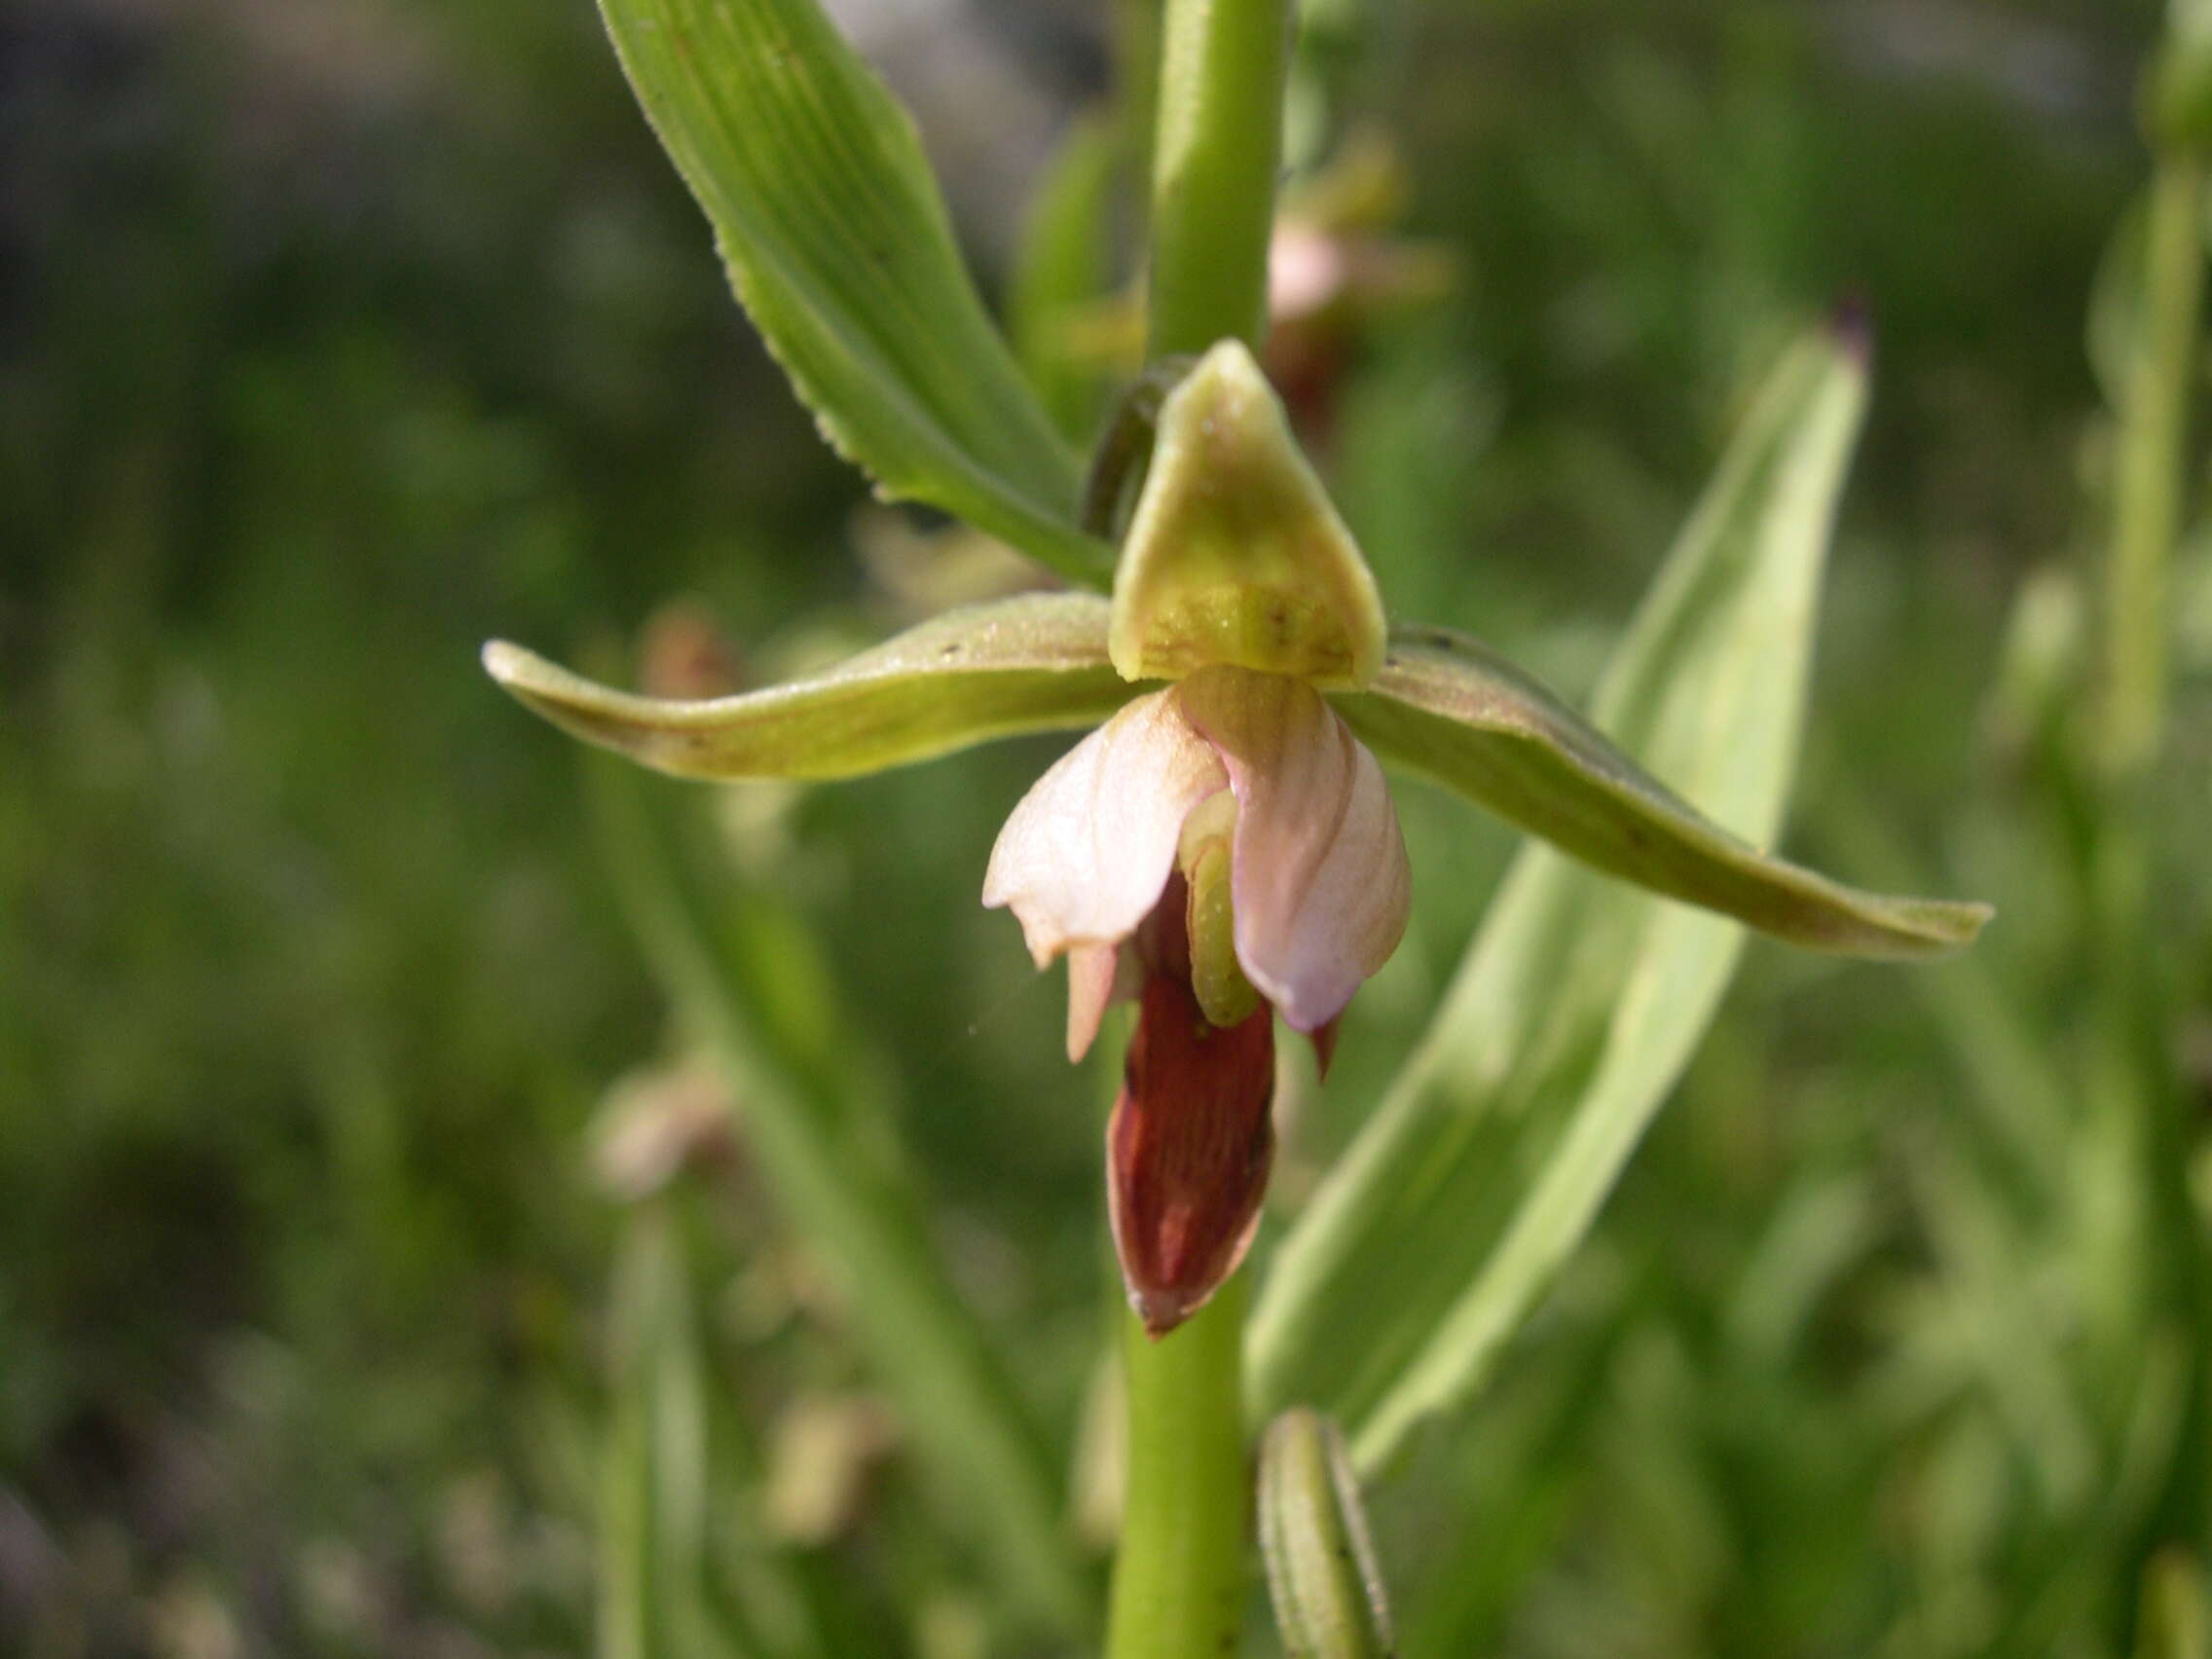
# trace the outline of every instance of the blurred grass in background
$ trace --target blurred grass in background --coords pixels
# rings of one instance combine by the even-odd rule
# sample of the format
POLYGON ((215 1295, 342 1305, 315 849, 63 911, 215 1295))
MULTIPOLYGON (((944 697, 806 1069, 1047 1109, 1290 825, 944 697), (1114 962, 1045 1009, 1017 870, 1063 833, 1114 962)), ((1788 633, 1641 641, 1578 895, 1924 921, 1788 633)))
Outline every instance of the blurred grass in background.
MULTIPOLYGON (((859 482, 824 450, 730 304, 696 212, 643 126, 590 10, 504 1, 50 0, 0 11, 0 1650, 35 1655, 581 1652, 593 1642, 598 1461, 642 1308, 678 1298, 714 1405, 716 1547, 751 1566, 760 1652, 993 1652, 987 1583, 940 1530, 833 1301, 779 1232, 735 1145, 636 1221, 594 1165, 592 1122, 613 1081, 671 1052, 669 1030, 593 854, 574 756, 483 681, 474 648, 494 632, 561 651, 693 595, 755 676, 902 618, 860 556, 859 482)), ((2062 1048, 2085 1014, 2071 879, 2081 835, 2013 612, 2030 572, 2080 563, 2102 533, 2098 390, 2083 328, 2099 257, 2145 174, 2129 98, 2158 8, 2077 0, 1764 5, 1315 0, 1326 131, 1386 129, 1412 174, 1410 231, 1455 253, 1456 299, 1374 333, 1343 389, 1330 466, 1394 608, 1465 625, 1580 694, 1714 455, 1747 375, 1803 314, 1856 294, 1877 325, 1877 393, 1831 572, 1796 843, 1852 878, 1991 898, 2002 919, 1962 981, 1848 966, 1763 946, 1583 1258, 1464 1433, 1432 1436, 1375 1504, 1411 1654, 2098 1653, 2137 1587, 2104 1494, 2135 1394, 2021 1359, 2066 1342, 2012 1222, 1975 1112, 2068 1105, 2062 1048)), ((857 1048, 903 1079, 899 1131, 949 1262, 1059 1445, 1073 1440, 1105 1327, 1093 1088, 1058 1058, 1059 993, 975 900, 991 833, 1055 746, 1047 741, 797 797, 746 830, 776 886, 819 927, 857 1048)), ((1103 5, 841 6, 913 101, 995 288, 1044 140, 1104 76, 1103 5)), ((1510 847, 1506 835, 1412 790, 1400 796, 1421 899, 1406 949, 1361 1000, 1329 1090, 1291 1129, 1277 1198, 1293 1204, 1414 1039, 1510 847)), ((2203 848, 2212 629, 2200 552, 2181 593, 2185 686, 2161 884, 2204 1093, 2212 858, 2203 848)))

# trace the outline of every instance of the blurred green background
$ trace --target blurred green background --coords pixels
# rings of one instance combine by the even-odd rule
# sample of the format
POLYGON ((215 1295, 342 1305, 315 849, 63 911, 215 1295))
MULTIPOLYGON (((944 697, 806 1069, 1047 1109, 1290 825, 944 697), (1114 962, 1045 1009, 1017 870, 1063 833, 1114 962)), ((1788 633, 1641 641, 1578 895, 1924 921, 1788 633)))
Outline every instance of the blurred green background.
MULTIPOLYGON (((0 19, 0 1652, 41 1656, 575 1653, 592 1649, 615 1263, 644 1204, 682 1237, 704 1368, 738 1456, 711 1499, 735 1552, 776 1562, 827 1653, 1010 1652, 988 1580, 943 1529, 841 1317, 747 1166, 743 1100, 689 1073, 597 858, 573 749, 492 688, 474 654, 495 634, 572 657, 687 596, 756 679, 911 615, 858 480, 822 447, 727 295, 699 216, 651 139, 583 0, 17 0, 0 19), (691 1154, 672 1191, 638 1200, 640 1139, 660 1129, 691 1154)), ((2002 915, 1969 978, 1842 965, 1755 944, 1724 1015, 1582 1257, 1466 1431, 1434 1435, 1374 1503, 1411 1655, 2100 1653, 2121 1650, 2147 1523, 2113 1495, 2145 1409, 2137 1381, 2071 1364, 2079 1215, 2004 1198, 2003 1108, 2027 1093, 2063 1119, 2085 995, 2078 931, 2081 806, 2051 750, 2083 572, 2102 535, 2102 394, 2084 331, 2098 264, 2148 172, 2131 98, 2160 10, 2143 1, 1316 0, 1294 150, 1381 129, 1407 170, 1405 233, 1450 251, 1456 292, 1364 328, 1333 382, 1328 467, 1395 608, 1477 632, 1580 695, 1716 454, 1749 376, 1802 317, 1855 295, 1876 324, 1876 396, 1833 559, 1793 849, 1856 879, 1989 898, 2002 915)), ((1059 992, 976 897, 996 825, 1059 745, 1044 740, 834 789, 730 803, 736 856, 818 931, 845 1042, 893 1079, 898 1134, 944 1256, 1055 1445, 1074 1446, 1107 1325, 1094 1081, 1059 1059, 1059 992)), ((1104 0, 850 0, 840 17, 914 104, 988 288, 1002 289, 1027 189, 1065 121, 1103 95, 1113 55, 1104 0)), ((1415 932, 1347 1023, 1340 1072, 1292 1125, 1272 1202, 1295 1206, 1417 1033, 1513 843, 1452 802, 1401 791, 1419 896, 1415 932)), ((2176 598, 2184 676, 2158 873, 2175 1055, 2202 1114, 2212 1061, 2211 800, 2212 583, 2194 553, 2176 598)))

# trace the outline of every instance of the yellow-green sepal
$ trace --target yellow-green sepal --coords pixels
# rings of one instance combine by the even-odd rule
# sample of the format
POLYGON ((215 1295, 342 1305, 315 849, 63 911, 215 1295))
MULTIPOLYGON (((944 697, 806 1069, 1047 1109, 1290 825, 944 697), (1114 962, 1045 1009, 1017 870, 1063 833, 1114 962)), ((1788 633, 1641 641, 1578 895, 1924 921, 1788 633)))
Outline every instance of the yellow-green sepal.
POLYGON ((482 653, 488 673, 517 699, 571 734, 671 774, 710 779, 848 777, 940 756, 991 738, 1096 724, 1135 693, 1105 662, 1106 603, 1093 595, 1030 595, 947 612, 822 674, 743 695, 701 701, 674 701, 635 695, 595 683, 516 645, 495 641, 482 653))
POLYGON ((1882 895, 1859 890, 1757 850, 1713 823, 1524 673, 1470 638, 1426 627, 1399 631, 1386 668, 1366 693, 1333 700, 1348 727, 1382 758, 1444 785, 1598 869, 1672 899, 1705 907, 1802 947, 1868 958, 1904 960, 1943 956, 1972 942, 1992 912, 1984 903, 1882 895))
POLYGON ((1116 573, 1109 648, 1114 667, 1126 679, 1175 679, 1216 664, 1292 676, 1328 688, 1357 688, 1372 679, 1382 663, 1386 628, 1380 595, 1365 560, 1296 443, 1279 401, 1246 348, 1226 340, 1209 350, 1162 404, 1152 464, 1131 520, 1116 573))

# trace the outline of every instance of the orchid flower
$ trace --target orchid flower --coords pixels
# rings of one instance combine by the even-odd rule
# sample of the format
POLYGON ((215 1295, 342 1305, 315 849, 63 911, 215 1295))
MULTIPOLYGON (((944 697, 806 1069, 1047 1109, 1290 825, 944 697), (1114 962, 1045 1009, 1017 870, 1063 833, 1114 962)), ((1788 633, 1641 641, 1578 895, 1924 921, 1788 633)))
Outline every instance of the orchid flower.
POLYGON ((1136 1000, 1138 1016, 1107 1139, 1110 1214, 1131 1305, 1156 1336, 1189 1316, 1235 1269, 1252 1237, 1272 1148, 1273 1019, 1310 1038, 1325 1067, 1340 1014, 1403 935, 1413 883, 1381 761, 1437 781, 1604 871, 1811 948, 1892 959, 1937 955, 1971 940, 1988 912, 1981 905, 1868 895, 1751 849, 1702 817, 1530 679, 1466 637, 1433 627, 1388 627, 1372 573, 1293 438, 1279 401, 1243 346, 1226 341, 1202 356, 1161 404, 1153 456, 1124 538, 1111 595, 1031 594, 943 614, 819 677, 742 695, 686 703, 631 695, 591 683, 510 644, 486 646, 486 669, 516 697, 568 731, 669 773, 711 780, 846 777, 942 755, 993 737, 1095 725, 1014 808, 990 859, 982 899, 1013 910, 1039 968, 1067 957, 1069 1057, 1088 1050, 1112 1000, 1136 1000))

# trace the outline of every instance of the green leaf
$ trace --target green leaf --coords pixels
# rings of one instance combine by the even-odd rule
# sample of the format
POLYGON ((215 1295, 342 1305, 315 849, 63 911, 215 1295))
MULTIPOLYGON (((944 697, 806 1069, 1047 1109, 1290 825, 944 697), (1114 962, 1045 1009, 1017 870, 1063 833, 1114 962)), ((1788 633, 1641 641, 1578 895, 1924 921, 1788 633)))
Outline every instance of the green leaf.
POLYGON ((1334 699, 1348 724, 1381 756, 1442 783, 1595 867, 1660 894, 1728 915, 1799 946, 1872 957, 1913 958, 1946 953, 1971 941, 1990 913, 1984 904, 1869 895, 1754 850, 1706 819, 1525 674, 1475 642, 1440 629, 1420 628, 1394 632, 1388 661, 1368 692, 1334 699))
MULTIPOLYGON (((1733 922, 1661 901, 1595 873, 1547 846, 1519 853, 1424 1044, 1280 1247, 1251 1332, 1252 1388, 1259 1411, 1310 1401, 1346 1422, 1358 1465, 1373 1470, 1424 1419, 1464 1404, 1574 1249, 1715 1012, 1745 938, 1733 922)), ((1597 722, 1626 751, 1746 833, 1763 840, 1779 827, 1799 736, 1817 589, 1835 501, 1864 399, 1862 354, 1848 335, 1825 330, 1797 346, 1774 372, 1618 649, 1595 703, 1597 722)))
POLYGON ((607 23, 641 104, 710 220, 739 298, 831 444, 871 474, 886 498, 921 500, 960 516, 1080 583, 1102 588, 1111 576, 1111 551, 1075 528, 1079 468, 1022 378, 963 266, 941 199, 908 119, 811 0, 601 0, 607 23))
POLYGON ((507 643, 491 642, 482 652, 486 671, 519 700, 571 734, 674 775, 715 779, 848 777, 936 756, 996 737, 1097 723, 1136 693, 1107 664, 1107 603, 1088 595, 1029 595, 945 613, 817 676, 744 695, 695 702, 660 700, 607 688, 507 643))

